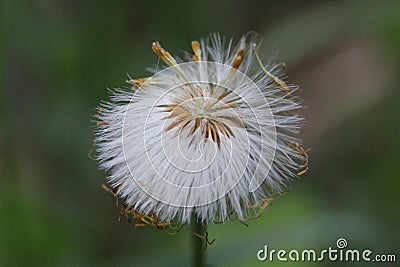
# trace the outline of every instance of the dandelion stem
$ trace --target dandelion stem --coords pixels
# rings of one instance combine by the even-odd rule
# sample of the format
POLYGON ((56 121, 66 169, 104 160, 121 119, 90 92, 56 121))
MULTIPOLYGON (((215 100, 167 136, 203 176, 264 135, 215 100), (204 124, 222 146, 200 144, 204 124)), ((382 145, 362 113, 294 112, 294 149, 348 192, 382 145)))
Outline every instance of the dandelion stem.
POLYGON ((204 226, 197 220, 197 216, 193 213, 191 221, 190 226, 192 233, 191 237, 192 249, 192 266, 195 267, 204 267, 205 265, 205 246, 204 242, 206 242, 204 237, 203 239, 197 235, 202 235, 202 234, 205 230, 205 226, 204 226))

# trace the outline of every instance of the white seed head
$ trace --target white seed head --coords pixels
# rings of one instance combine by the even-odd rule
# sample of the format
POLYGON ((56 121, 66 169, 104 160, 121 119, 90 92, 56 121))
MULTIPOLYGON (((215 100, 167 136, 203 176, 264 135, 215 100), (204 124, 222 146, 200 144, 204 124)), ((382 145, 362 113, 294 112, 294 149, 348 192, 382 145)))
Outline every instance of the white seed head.
POLYGON ((281 192, 290 179, 305 172, 308 160, 307 153, 300 147, 300 141, 295 136, 301 128, 303 120, 298 112, 301 107, 299 99, 294 94, 298 87, 287 85, 283 80, 282 66, 278 64, 264 66, 258 55, 254 39, 243 36, 236 47, 232 48, 232 39, 227 43, 216 33, 205 40, 191 42, 194 55, 187 62, 175 58, 157 42, 153 43, 152 49, 167 65, 163 70, 154 72, 151 78, 131 79, 126 82, 134 87, 127 89, 115 89, 109 102, 101 103, 95 137, 100 167, 109 173, 108 181, 128 208, 132 208, 143 214, 155 214, 160 221, 167 222, 175 221, 182 224, 187 223, 194 213, 203 224, 237 218, 243 221, 249 218, 252 211, 265 207, 266 200, 281 192))

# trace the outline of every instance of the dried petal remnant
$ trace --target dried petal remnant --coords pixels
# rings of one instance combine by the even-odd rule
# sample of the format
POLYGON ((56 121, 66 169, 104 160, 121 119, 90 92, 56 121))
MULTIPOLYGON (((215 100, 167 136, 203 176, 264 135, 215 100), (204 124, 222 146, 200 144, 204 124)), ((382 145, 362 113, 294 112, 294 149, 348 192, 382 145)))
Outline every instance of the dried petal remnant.
POLYGON ((175 59, 171 56, 171 54, 161 47, 160 43, 157 41, 152 43, 152 49, 167 65, 172 66, 177 65, 177 63, 175 59))
POLYGON ((274 80, 274 82, 278 84, 286 93, 290 93, 290 90, 288 86, 284 81, 272 74, 264 67, 256 49, 256 44, 253 44, 253 46, 255 49, 255 55, 258 62, 263 71, 270 77, 274 80))
POLYGON ((202 61, 201 51, 200 44, 198 41, 192 41, 192 49, 195 55, 193 59, 195 60, 193 61, 202 61))
POLYGON ((240 49, 237 54, 237 56, 236 56, 232 65, 233 68, 237 69, 240 65, 242 63, 245 52, 245 50, 244 49, 240 49))
POLYGON ((142 87, 144 84, 145 83, 150 79, 148 78, 137 78, 139 79, 134 79, 126 80, 125 82, 132 85, 133 87, 137 89, 142 87))

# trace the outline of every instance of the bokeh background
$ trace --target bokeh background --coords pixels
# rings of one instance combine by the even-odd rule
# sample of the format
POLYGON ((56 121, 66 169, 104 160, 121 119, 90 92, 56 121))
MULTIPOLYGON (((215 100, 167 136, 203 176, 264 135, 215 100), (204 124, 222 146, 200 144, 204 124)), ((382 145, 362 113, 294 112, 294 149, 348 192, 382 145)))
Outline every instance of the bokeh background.
MULTIPOLYGON (((118 212, 113 197, 100 187, 107 177, 87 155, 92 148, 94 123, 90 121, 99 102, 108 98, 107 88, 122 87, 128 74, 135 78, 147 76, 146 67, 154 66, 158 60, 151 50, 151 42, 159 39, 165 48, 177 55, 190 48, 190 41, 217 32, 238 39, 245 31, 257 31, 263 41, 261 50, 264 55, 276 55, 274 60, 286 62, 290 81, 303 87, 301 93, 307 107, 304 111, 307 123, 302 134, 306 147, 312 147, 309 172, 288 188, 289 193, 279 197, 260 219, 249 222, 248 227, 238 222, 210 226, 208 230, 215 243, 207 249, 208 266, 288 266, 293 264, 275 262, 257 262, 256 252, 266 244, 273 249, 333 248, 338 238, 346 238, 350 248, 370 249, 377 253, 395 253, 399 262, 400 224, 399 185, 400 181, 400 1, 294 1, 230 0, 128 1, 94 0, 86 1, 56 1, 44 0, 18 1, 4 0, 2 4, 2 33, 0 115, 0 266, 188 266, 190 257, 190 234, 186 229, 173 236, 150 227, 135 227, 124 220, 118 222, 118 212)), ((296 266, 354 266, 356 263, 297 263, 296 266)), ((391 262, 380 266, 397 266, 391 262)))

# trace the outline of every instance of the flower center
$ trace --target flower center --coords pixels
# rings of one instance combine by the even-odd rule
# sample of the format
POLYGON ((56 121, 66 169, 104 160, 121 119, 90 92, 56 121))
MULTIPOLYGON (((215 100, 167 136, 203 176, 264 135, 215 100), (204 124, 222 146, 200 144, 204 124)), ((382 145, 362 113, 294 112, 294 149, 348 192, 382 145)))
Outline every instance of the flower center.
POLYGON ((241 120, 232 109, 239 106, 241 102, 241 98, 231 94, 231 92, 219 87, 213 87, 207 91, 208 86, 200 87, 185 88, 185 92, 179 92, 179 97, 175 97, 169 105, 162 105, 163 111, 169 115, 163 118, 171 121, 163 130, 168 131, 174 129, 178 131, 178 134, 188 130, 188 136, 194 137, 198 131, 201 137, 206 140, 211 139, 220 147, 222 134, 228 138, 234 137, 234 127, 244 127, 241 120), (195 91, 186 90, 195 88, 195 91))

